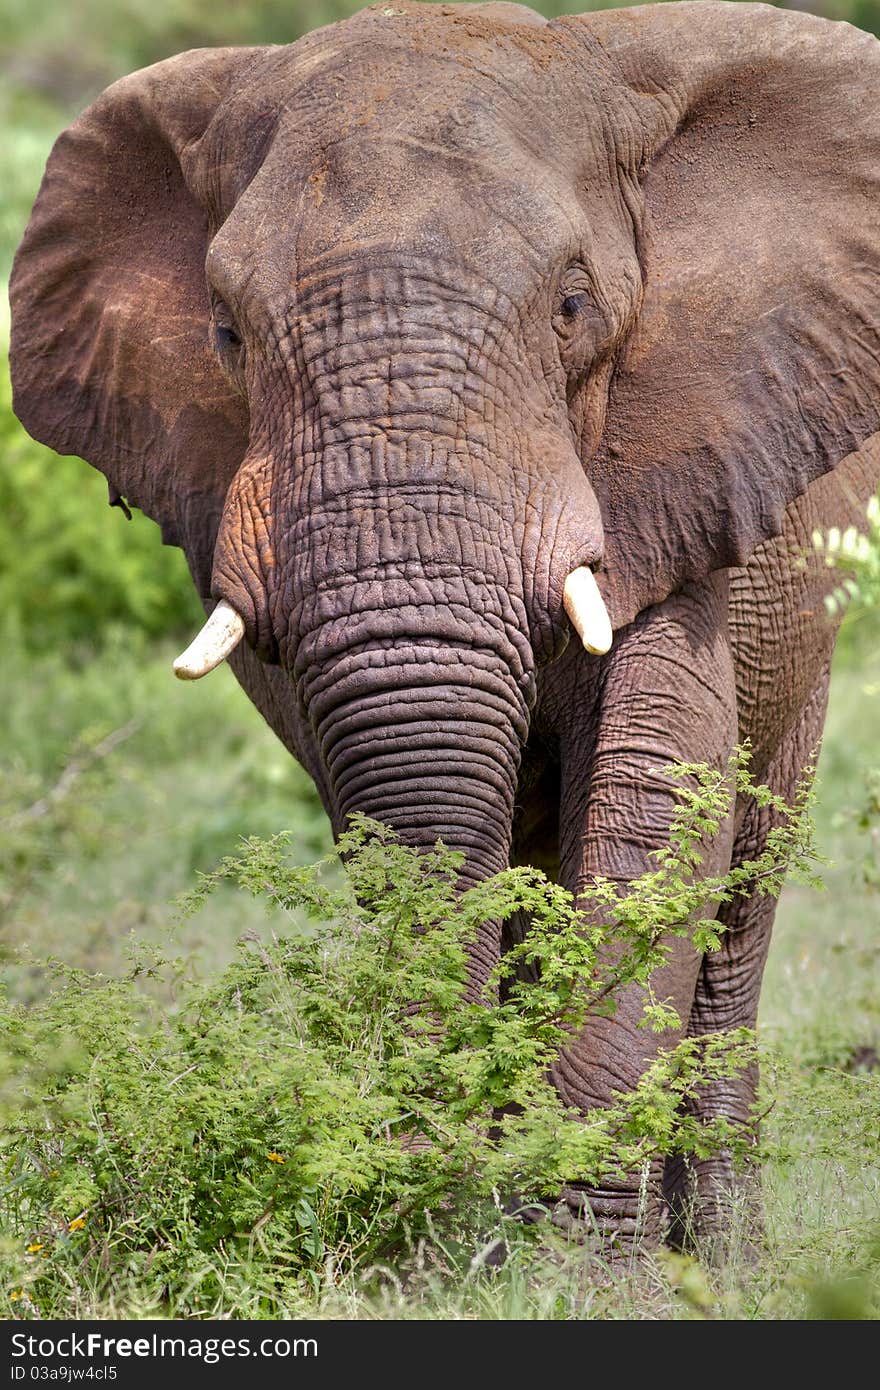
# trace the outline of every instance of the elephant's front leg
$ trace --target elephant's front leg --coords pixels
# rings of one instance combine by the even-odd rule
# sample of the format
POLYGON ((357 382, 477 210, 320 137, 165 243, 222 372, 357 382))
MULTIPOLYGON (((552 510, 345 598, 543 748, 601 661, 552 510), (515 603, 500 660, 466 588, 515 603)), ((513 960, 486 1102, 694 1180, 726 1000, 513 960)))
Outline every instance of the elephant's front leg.
MULTIPOLYGON (((591 879, 600 874, 625 887, 631 880, 656 866, 651 853, 665 844, 677 802, 672 781, 662 770, 677 760, 724 768, 737 739, 735 686, 727 626, 727 581, 723 574, 687 589, 643 614, 621 634, 601 673, 598 696, 585 664, 572 684, 562 740, 560 878, 589 911, 591 879)), ((584 1110, 610 1104, 614 1092, 631 1090, 659 1048, 673 1045, 682 1034, 672 1031, 658 1035, 640 1026, 646 997, 643 987, 629 986, 618 991, 613 1017, 592 1017, 558 1059, 553 1078, 565 1102, 584 1110)), ((595 1222, 620 1247, 626 1248, 636 1236, 656 1240, 662 1230, 661 1163, 654 1172, 633 1174, 624 1182, 596 1191, 572 1181, 564 1192, 567 1208, 595 1222)), ((670 938, 668 960, 651 981, 656 997, 669 1001, 687 1026, 701 961, 687 938, 670 938)), ((704 868, 707 875, 728 870, 733 838, 733 814, 705 851, 704 868)))

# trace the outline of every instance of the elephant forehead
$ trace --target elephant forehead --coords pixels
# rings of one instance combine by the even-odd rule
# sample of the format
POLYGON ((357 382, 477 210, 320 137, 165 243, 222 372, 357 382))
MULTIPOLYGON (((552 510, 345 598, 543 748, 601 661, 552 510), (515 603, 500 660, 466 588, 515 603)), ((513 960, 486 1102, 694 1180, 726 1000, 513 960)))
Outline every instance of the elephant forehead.
POLYGON ((531 22, 513 24, 477 15, 462 18, 453 7, 419 6, 417 24, 404 11, 373 10, 266 54, 222 104, 198 147, 187 152, 192 178, 222 220, 266 161, 272 161, 275 204, 290 213, 306 182, 317 208, 332 194, 350 210, 384 201, 398 205, 400 215, 421 215, 446 192, 444 175, 472 189, 477 179, 510 199, 545 215, 548 200, 561 207, 572 183, 600 184, 614 178, 608 147, 615 125, 608 112, 622 102, 622 89, 600 56, 572 52, 570 37, 531 22), (578 122, 572 122, 572 83, 577 82, 578 122), (583 121, 593 107, 589 136, 584 138, 583 121))
POLYGON ((279 250, 286 242, 288 255, 302 271, 328 254, 368 254, 385 250, 434 256, 447 263, 489 266, 495 259, 508 263, 512 274, 519 263, 527 267, 573 241, 590 243, 590 232, 574 183, 539 167, 533 153, 519 148, 507 132, 498 132, 482 154, 460 159, 449 146, 435 146, 417 131, 381 132, 361 131, 310 150, 292 166, 290 149, 280 139, 236 208, 229 230, 251 245, 279 250))
POLYGON ((630 298, 638 277, 629 211, 620 196, 606 156, 598 161, 594 176, 575 176, 562 158, 542 157, 539 149, 525 145, 515 128, 494 127, 478 150, 472 130, 467 155, 401 123, 391 132, 365 128, 330 140, 297 145, 278 133, 261 166, 222 223, 209 255, 214 282, 237 301, 243 290, 251 301, 287 303, 293 290, 311 280, 339 274, 360 279, 368 269, 377 272, 371 300, 384 272, 418 270, 417 279, 457 284, 460 291, 476 296, 481 285, 491 291, 492 303, 522 304, 550 274, 573 259, 592 265, 597 284, 612 302, 630 298))

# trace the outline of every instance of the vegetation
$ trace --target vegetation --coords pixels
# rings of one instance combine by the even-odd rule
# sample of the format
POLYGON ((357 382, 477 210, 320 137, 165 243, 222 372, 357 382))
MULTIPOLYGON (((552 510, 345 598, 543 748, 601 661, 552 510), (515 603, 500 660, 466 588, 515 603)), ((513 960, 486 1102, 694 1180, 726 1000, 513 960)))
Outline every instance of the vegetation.
MULTIPOLYGON (((200 979, 191 956, 174 958, 132 940, 128 969, 108 975, 25 958, 30 1006, 11 1004, 3 1011, 0 1095, 5 1221, 0 1253, 0 1282, 11 1316, 227 1315, 636 1317, 872 1316, 877 1266, 867 1214, 877 1200, 876 1141, 880 1088, 838 1026, 829 1036, 812 1017, 792 1031, 787 1054, 773 1049, 762 1108, 772 1108, 765 1146, 770 1218, 765 1259, 756 1269, 734 1254, 715 1274, 693 1260, 667 1254, 637 1267, 603 1271, 594 1250, 571 1246, 549 1226, 524 1228, 503 1215, 504 1199, 540 1200, 571 1167, 597 1175, 644 1164, 652 1153, 708 1150, 739 1139, 728 1127, 683 1123, 677 1101, 709 1076, 729 1073, 751 1058, 754 1043, 743 1034, 666 1051, 635 1092, 584 1127, 567 1119, 544 1080, 544 1065, 566 1023, 606 998, 596 929, 584 931, 565 895, 532 870, 513 870, 454 900, 455 856, 439 850, 425 861, 365 821, 347 838, 344 876, 336 855, 308 869, 290 865, 287 836, 249 842, 187 896, 185 914, 210 915, 226 884, 237 883, 273 914, 241 940, 231 965, 200 979), (513 997, 492 1008, 465 1002, 465 943, 479 923, 518 906, 536 914, 536 930, 519 952, 543 965, 541 985, 513 985, 513 997), (508 1261, 498 1273, 484 1266, 500 1240, 508 1247, 508 1261), (492 1133, 489 1116, 519 1102, 492 1133)), ((730 783, 704 770, 701 789, 684 797, 669 853, 611 907, 615 931, 630 943, 619 972, 645 979, 662 951, 656 924, 746 883, 735 876, 694 891, 687 874, 700 838, 723 815, 730 783)), ((809 826, 790 816, 758 871, 773 891, 787 863, 809 871, 809 826)), ((877 1006, 868 988, 851 1009, 877 1006)))
POLYGON ((846 577, 826 598, 826 606, 833 616, 854 601, 863 609, 880 607, 880 496, 873 496, 868 503, 863 531, 851 525, 842 534, 839 528, 831 528, 826 535, 818 531, 812 537, 815 549, 824 556, 827 567, 844 570, 846 577))
MULTIPOLYGON (((837 596, 849 614, 835 669, 816 814, 828 892, 797 883, 784 891, 760 1014, 766 1230, 755 1262, 735 1233, 722 1264, 667 1254, 597 1277, 596 1258, 544 1224, 540 1244, 500 1214, 493 1194, 538 1192, 559 1174, 545 1138, 567 1124, 540 1083, 541 1062, 565 1013, 540 989, 516 1012, 462 1007, 461 943, 481 912, 499 912, 523 894, 567 940, 569 906, 536 875, 508 875, 455 911, 448 900, 449 860, 437 854, 430 883, 393 842, 361 832, 346 876, 335 859, 318 874, 293 867, 330 852, 329 830, 310 780, 281 749, 225 670, 187 689, 170 679, 173 645, 200 617, 184 563, 146 519, 108 511, 101 477, 26 440, 10 413, 8 391, 0 398, 0 606, 3 720, 0 726, 0 936, 7 993, 0 1113, 4 1192, 0 1206, 0 1310, 10 1317, 167 1315, 536 1318, 873 1317, 880 1311, 878 1207, 880 781, 875 747, 880 537, 822 537, 824 552, 858 571, 837 596), (502 1144, 492 1141, 485 1115, 505 1096, 539 1098, 528 1124, 508 1119, 502 1144), (455 1023, 446 1043, 399 1011, 406 989, 455 1023), (211 895, 198 913, 176 923, 167 904, 207 873, 211 895), (489 1247, 503 1237, 509 1253, 501 1271, 486 1268, 489 1247), (416 1115, 415 1061, 432 1079, 416 1115), (431 1145, 406 1147, 398 1136, 420 1127, 431 1145), (372 875, 374 897, 351 898, 361 874, 372 875), (428 914, 442 930, 414 936, 409 928, 428 914), (306 1057, 321 1083, 303 1088, 306 1057), (395 970, 379 969, 388 948, 398 953, 395 970)), ((8 134, 1 153, 0 274, 9 266, 54 135, 99 89, 127 70, 201 43, 284 41, 357 5, 263 0, 222 8, 202 0, 82 0, 74 12, 45 0, 1 0, 0 101, 8 134)), ((602 1164, 721 1138, 682 1127, 671 1102, 707 1068, 739 1065, 751 1044, 742 1038, 704 1054, 669 1053, 636 1094, 577 1137, 581 1162, 602 1164)), ((618 907, 632 944, 626 970, 644 971, 657 945, 650 914, 680 878, 686 839, 618 907)), ((825 12, 877 31, 880 6, 830 0, 825 12)), ((591 974, 595 940, 570 937, 580 972, 591 974)), ((545 980, 574 1008, 573 974, 545 980)))
MULTIPOLYGON (((648 980, 695 915, 704 949, 717 949, 720 931, 714 919, 698 920, 712 902, 753 888, 776 893, 787 870, 810 874, 810 825, 800 806, 790 810, 749 782, 743 754, 724 772, 680 768, 679 805, 667 850, 625 893, 607 881, 596 884, 623 956, 602 964, 607 932, 575 910, 569 895, 534 869, 511 869, 459 896, 455 890, 462 857, 442 849, 419 855, 378 824, 359 818, 328 860, 345 866, 341 886, 325 885, 318 866, 289 866, 284 836, 250 842, 187 898, 186 913, 202 908, 217 882, 231 878, 282 911, 291 925, 269 942, 245 940, 234 964, 204 985, 187 980, 185 963, 138 953, 122 980, 54 967, 55 985, 39 1004, 11 1006, 0 1017, 4 1061, 2 1166, 9 1220, 3 1283, 18 1315, 65 1317, 80 1310, 84 1286, 97 1296, 131 1289, 148 1305, 180 1315, 229 1312, 217 1261, 245 1278, 261 1316, 279 1316, 382 1259, 398 1261, 407 1245, 454 1230, 456 1240, 479 1244, 481 1223, 505 1233, 501 1210, 542 1203, 573 1173, 595 1184, 644 1169, 658 1156, 747 1150, 749 1136, 722 1118, 695 1118, 680 1107, 709 1081, 733 1075, 754 1059, 754 1041, 746 1031, 687 1040, 660 1053, 635 1090, 584 1122, 566 1112, 546 1074, 553 1056, 590 1012, 613 1009, 612 986, 648 980), (706 839, 717 833, 737 790, 775 801, 784 819, 760 859, 716 880, 692 883, 706 839), (484 998, 468 995, 467 946, 481 926, 522 909, 533 919, 528 938, 502 958, 484 998), (139 987, 144 975, 164 986, 160 997, 139 987), (517 978, 519 966, 537 967, 538 981, 517 978)), ((658 1032, 677 1020, 648 990, 644 1023, 658 1032)))
POLYGON ((0 573, 0 608, 3 638, 15 648, 33 654, 50 649, 86 648, 113 641, 116 629, 132 629, 140 639, 196 628, 204 619, 182 552, 172 547, 160 554, 159 528, 137 511, 127 524, 120 513, 106 515, 107 487, 101 475, 72 458, 62 458, 27 437, 12 412, 8 373, 0 377, 0 447, 5 465, 0 472, 0 549, 4 557, 0 573))

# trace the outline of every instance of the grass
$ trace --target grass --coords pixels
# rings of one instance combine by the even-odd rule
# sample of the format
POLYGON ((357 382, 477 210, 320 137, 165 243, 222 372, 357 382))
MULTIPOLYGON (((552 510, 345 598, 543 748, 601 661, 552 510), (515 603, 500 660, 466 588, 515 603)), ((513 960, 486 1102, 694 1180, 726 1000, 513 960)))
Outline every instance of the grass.
POLYGON ((880 962, 880 844, 876 822, 873 830, 860 827, 857 812, 870 795, 870 780, 877 763, 877 696, 870 687, 879 674, 875 656, 879 617, 863 621, 864 632, 857 649, 845 645, 836 661, 819 770, 817 821, 820 848, 830 861, 822 875, 827 890, 819 894, 794 885, 784 891, 779 907, 775 935, 767 967, 759 1022, 765 1038, 804 1065, 856 1066, 862 1049, 880 1051, 880 1001, 877 990, 880 962))
MULTIPOLYGON (((184 687, 170 674, 174 647, 151 647, 119 631, 100 656, 71 668, 59 654, 35 658, 8 648, 3 674, 2 787, 0 791, 2 940, 11 945, 27 944, 35 956, 57 955, 78 968, 120 972, 131 936, 156 943, 177 932, 168 904, 249 834, 269 834, 292 824, 303 862, 318 857, 330 844, 329 828, 312 783, 263 723, 226 668, 212 680, 184 687), (95 757, 94 749, 122 735, 109 754, 95 757)), ((238 935, 267 925, 263 908, 228 889, 221 889, 208 924, 197 918, 180 931, 179 947, 207 966, 229 959, 238 935)))

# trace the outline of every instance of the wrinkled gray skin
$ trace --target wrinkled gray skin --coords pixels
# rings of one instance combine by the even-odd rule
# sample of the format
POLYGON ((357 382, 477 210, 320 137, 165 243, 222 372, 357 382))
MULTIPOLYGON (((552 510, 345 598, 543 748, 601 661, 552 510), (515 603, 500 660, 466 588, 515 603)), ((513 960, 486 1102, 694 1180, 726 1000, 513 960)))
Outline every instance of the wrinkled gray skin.
MULTIPOLYGON (((828 577, 797 562, 813 528, 856 518, 878 475, 877 211, 877 45, 853 30, 753 6, 671 5, 544 23, 516 6, 421 7, 406 0, 280 48, 187 54, 117 84, 59 142, 15 269, 13 351, 17 410, 33 434, 93 462, 185 550, 207 610, 225 597, 246 619, 246 640, 230 660, 239 681, 317 786, 337 834, 355 810, 385 821, 417 845, 442 840, 467 854, 466 878, 479 879, 514 861, 538 863, 584 899, 597 872, 623 883, 650 867, 674 808, 663 766, 676 759, 723 767, 737 741, 752 741, 755 776, 790 797, 821 733, 834 632, 822 609, 828 577), (576 565, 596 565, 616 633, 609 656, 589 656, 573 637, 561 602, 564 579, 576 565)), ((691 1033, 754 1024, 774 905, 764 898, 726 908, 723 949, 704 959, 681 939, 653 988, 674 1004, 691 1033)), ((636 1028, 644 997, 633 988, 568 1046, 554 1073, 564 1099, 585 1110, 634 1085, 656 1047, 675 1041, 636 1028)), ((710 1216, 731 1173, 725 1158, 652 1175, 639 1221, 649 1237, 696 1192, 710 1216)), ((707 874, 760 852, 772 819, 744 800, 707 853, 707 874)), ((624 1245, 637 1228, 639 1174, 610 1190, 585 1194, 573 1180, 565 1199, 576 1213, 587 1195, 598 1222, 624 1245)), ((754 1076, 707 1090, 699 1108, 747 1122, 754 1076)), ((473 990, 479 991, 502 945, 500 925, 487 927, 473 952, 473 990)))

